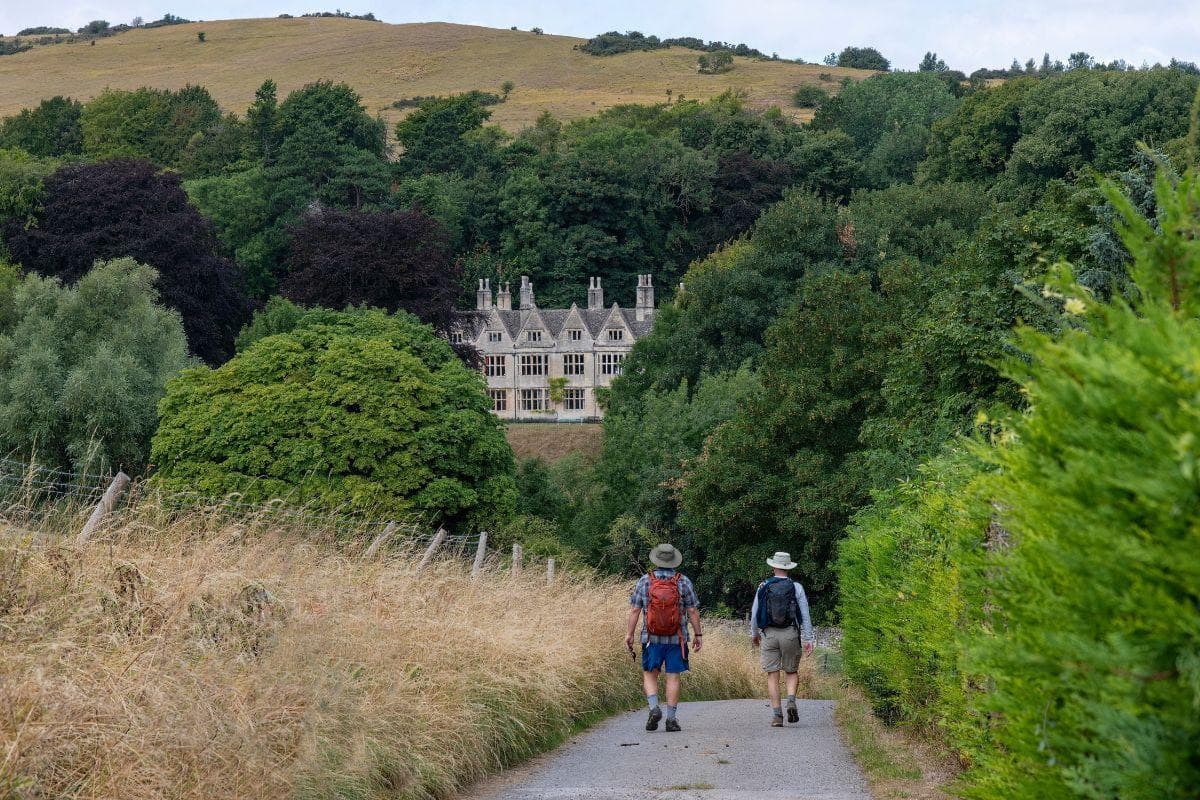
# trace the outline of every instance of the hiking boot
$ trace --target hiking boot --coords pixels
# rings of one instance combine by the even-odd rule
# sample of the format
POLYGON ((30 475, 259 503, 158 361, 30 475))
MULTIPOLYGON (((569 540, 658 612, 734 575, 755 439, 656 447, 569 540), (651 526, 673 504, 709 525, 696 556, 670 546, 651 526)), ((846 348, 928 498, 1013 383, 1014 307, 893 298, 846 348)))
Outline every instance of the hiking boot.
POLYGON ((784 722, 782 715, 772 715, 771 727, 784 727, 784 722))
POLYGON ((798 710, 795 705, 789 705, 787 708, 787 719, 788 723, 795 724, 799 722, 798 710))
POLYGON ((659 723, 662 718, 663 713, 660 707, 657 706, 650 710, 645 728, 648 731, 656 731, 659 723))
POLYGON ((665 723, 665 732, 677 732, 681 731, 681 727, 676 719, 667 719, 665 723))

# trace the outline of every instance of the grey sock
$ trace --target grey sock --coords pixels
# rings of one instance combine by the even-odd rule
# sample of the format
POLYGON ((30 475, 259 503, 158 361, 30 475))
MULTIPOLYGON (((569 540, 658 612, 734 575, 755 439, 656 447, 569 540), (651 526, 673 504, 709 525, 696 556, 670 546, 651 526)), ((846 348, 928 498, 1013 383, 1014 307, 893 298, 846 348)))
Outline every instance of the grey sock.
POLYGON ((667 705, 666 710, 666 720, 675 720, 676 718, 677 706, 673 705, 667 705))
POLYGON ((787 702, 789 706, 796 706, 796 699, 795 695, 787 695, 787 702))
POLYGON ((654 694, 652 695, 648 695, 647 698, 648 707, 651 709, 658 707, 659 703, 658 694, 654 694))
POLYGON ((773 706, 773 715, 776 717, 783 717, 782 710, 782 706, 773 706))

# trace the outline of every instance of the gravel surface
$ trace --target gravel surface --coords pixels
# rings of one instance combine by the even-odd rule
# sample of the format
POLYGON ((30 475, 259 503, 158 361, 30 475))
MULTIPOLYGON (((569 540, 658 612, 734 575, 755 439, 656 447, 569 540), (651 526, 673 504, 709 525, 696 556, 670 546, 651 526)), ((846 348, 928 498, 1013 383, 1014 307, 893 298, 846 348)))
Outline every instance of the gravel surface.
POLYGON ((830 701, 799 701, 800 723, 771 729, 769 704, 764 700, 737 700, 681 704, 679 714, 681 733, 645 732, 645 710, 619 715, 578 736, 553 753, 476 786, 463 796, 475 800, 558 800, 594 798, 626 800, 871 800, 863 775, 837 734, 830 701))

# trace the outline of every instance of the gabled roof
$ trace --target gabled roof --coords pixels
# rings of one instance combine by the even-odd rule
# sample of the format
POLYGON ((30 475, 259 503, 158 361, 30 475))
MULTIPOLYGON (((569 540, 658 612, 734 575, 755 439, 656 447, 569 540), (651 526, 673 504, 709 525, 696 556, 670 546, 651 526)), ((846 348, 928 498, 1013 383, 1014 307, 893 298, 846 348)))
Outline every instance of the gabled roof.
POLYGON ((528 330, 542 330, 550 332, 550 327, 548 326, 541 310, 535 306, 530 309, 517 312, 520 316, 520 326, 517 334, 513 337, 515 341, 520 339, 520 334, 528 330))

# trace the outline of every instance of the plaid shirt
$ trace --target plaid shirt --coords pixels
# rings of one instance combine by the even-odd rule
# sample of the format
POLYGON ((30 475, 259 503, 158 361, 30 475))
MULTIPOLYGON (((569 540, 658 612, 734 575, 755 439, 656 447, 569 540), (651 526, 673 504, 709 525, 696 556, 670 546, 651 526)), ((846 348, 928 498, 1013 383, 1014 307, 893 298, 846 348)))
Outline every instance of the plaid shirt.
MULTIPOLYGON (((672 644, 678 642, 678 637, 650 635, 645 626, 645 620, 650 582, 648 575, 642 575, 636 585, 630 598, 631 606, 642 609, 643 626, 641 636, 641 644, 672 644)), ((690 641, 686 609, 698 608, 698 600, 692 582, 685 576, 681 574, 678 584, 680 599, 681 628, 683 633, 684 641, 690 641)), ((671 569, 656 568, 653 573, 656 578, 669 579, 675 574, 675 570, 671 569)))

